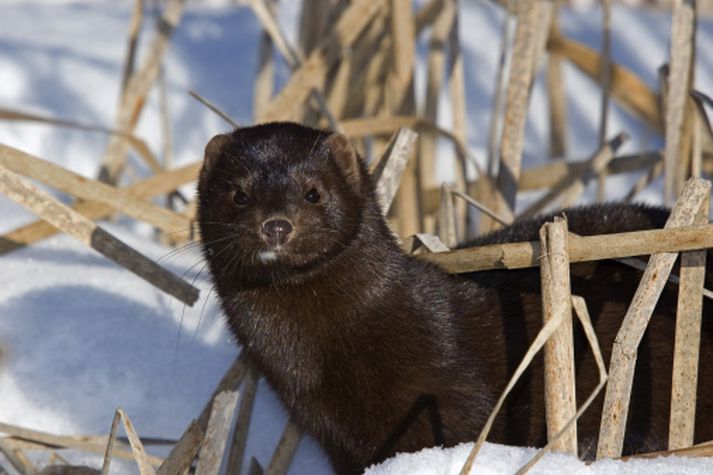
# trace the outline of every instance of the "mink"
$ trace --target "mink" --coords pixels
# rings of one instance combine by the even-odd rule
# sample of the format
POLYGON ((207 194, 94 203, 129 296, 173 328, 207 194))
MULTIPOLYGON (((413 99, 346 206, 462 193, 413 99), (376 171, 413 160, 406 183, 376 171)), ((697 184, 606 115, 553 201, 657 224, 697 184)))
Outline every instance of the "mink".
MULTIPOLYGON (((215 136, 207 145, 198 184, 198 212, 204 252, 228 326, 301 429, 320 443, 338 474, 360 473, 367 467, 397 453, 472 441, 478 436, 496 401, 542 324, 539 269, 501 270, 449 275, 436 266, 402 252, 379 207, 367 168, 344 135, 291 123, 267 123, 215 136)), ((666 448, 667 443, 677 288, 669 284, 665 289, 639 349, 624 450, 627 454, 666 448)), ((607 365, 613 340, 642 274, 618 262, 605 260, 571 265, 572 292, 585 298, 607 365)), ((514 390, 497 418, 488 440, 505 444, 539 446, 546 444, 542 356, 538 357, 514 390)), ((570 230, 583 236, 663 227, 670 211, 642 205, 605 204, 565 209, 570 230)), ((713 324, 704 316, 699 373, 696 442, 713 439, 713 324)), ((578 405, 582 403, 598 382, 598 372, 582 330, 576 322, 574 330, 578 405)), ((538 229, 551 215, 522 221, 480 238, 468 245, 538 240, 538 229)), ((590 457, 595 452, 603 399, 601 395, 578 423, 580 455, 590 457)), ((704 313, 712 311, 706 302, 704 313)))

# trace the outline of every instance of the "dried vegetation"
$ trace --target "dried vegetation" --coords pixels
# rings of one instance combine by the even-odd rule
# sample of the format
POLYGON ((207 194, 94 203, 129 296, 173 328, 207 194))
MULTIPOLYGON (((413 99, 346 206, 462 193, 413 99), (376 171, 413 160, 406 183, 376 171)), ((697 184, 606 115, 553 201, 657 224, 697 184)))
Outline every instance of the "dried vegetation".
MULTIPOLYGON (((673 9, 670 62, 662 71, 662 92, 652 91, 638 76, 610 58, 611 1, 603 1, 603 42, 601 53, 561 34, 558 24, 560 2, 545 0, 498 1, 506 15, 500 43, 501 51, 486 160, 478 162, 468 148, 465 89, 456 0, 430 0, 414 11, 411 0, 305 0, 298 45, 291 44, 275 19, 275 0, 245 0, 263 27, 254 91, 255 121, 292 120, 337 129, 350 136, 361 153, 370 160, 381 203, 407 252, 415 252, 451 272, 540 266, 542 277, 544 326, 501 398, 498 407, 538 350, 545 348, 548 446, 521 471, 526 471, 548 449, 577 453, 575 420, 607 384, 597 457, 620 457, 628 406, 636 349, 664 283, 672 279, 680 288, 668 454, 713 456, 713 443, 692 446, 702 298, 706 248, 713 247, 709 218, 710 182, 700 178, 713 173, 713 136, 704 104, 712 102, 705 94, 693 90, 696 10, 692 1, 638 2, 673 9), (590 182, 598 182, 601 190, 608 175, 646 171, 626 196, 630 199, 663 173, 666 202, 674 208, 666 229, 604 236, 581 237, 568 233, 565 219, 544 225, 540 241, 447 251, 458 241, 553 207, 575 203, 590 182), (554 159, 566 154, 567 125, 562 64, 570 63, 602 86, 600 144, 584 162, 554 160, 536 168, 523 168, 524 130, 532 82, 540 68, 545 68, 550 112, 551 153, 554 159), (584 301, 569 291, 569 262, 627 257, 652 254, 617 338, 607 375, 584 301), (585 405, 575 407, 571 333, 573 309, 598 357, 600 384, 585 405), (617 157, 618 148, 627 138, 624 130, 612 135, 607 129, 607 110, 614 101, 665 138, 665 149, 617 157), (434 180, 436 166, 443 166, 435 144, 442 140, 452 146, 456 182, 442 186, 434 180), (281 90, 274 92, 275 51, 287 63, 293 74, 281 90), (448 131, 435 124, 443 91, 450 99, 453 127, 448 131), (525 210, 514 209, 518 193, 536 189, 549 190, 525 210), (413 68, 422 60, 427 72, 424 97, 416 98, 413 68), (679 278, 668 276, 679 253, 686 264, 679 278), (426 37, 428 48, 425 58, 416 57, 416 41, 426 37)), ((0 109, 0 120, 35 121, 108 134, 108 143, 95 180, 80 177, 52 163, 0 144, 0 191, 36 214, 39 220, 0 236, 0 256, 59 232, 65 232, 190 306, 198 299, 198 290, 100 228, 94 221, 121 213, 154 226, 175 244, 194 239, 195 204, 189 202, 180 212, 172 204, 179 186, 195 180, 200 163, 170 169, 170 115, 164 106, 164 164, 134 131, 151 88, 164 88, 161 63, 186 6, 184 0, 166 0, 155 32, 139 64, 135 55, 145 4, 136 0, 128 36, 122 93, 112 128, 0 109), (142 158, 154 175, 123 186, 129 152, 142 158), (72 206, 63 205, 29 179, 74 196, 72 206), (155 204, 159 196, 167 196, 166 207, 155 204)), ((245 443, 259 375, 242 354, 228 371, 203 410, 178 441, 143 440, 135 433, 128 415, 118 408, 108 436, 59 436, 0 423, 0 461, 22 474, 39 473, 25 454, 29 451, 51 451, 53 464, 40 473, 107 473, 112 458, 133 458, 142 474, 213 473, 226 456, 229 473, 238 473, 246 460, 245 443), (104 454, 102 470, 67 465, 60 455, 64 448, 104 454), (165 460, 147 454, 142 446, 153 442, 174 446, 165 460), (116 437, 121 422, 127 439, 116 437), (231 431, 234 410, 238 411, 236 429, 231 431)), ((302 434, 290 421, 266 469, 252 458, 249 473, 281 474, 286 471, 302 434)), ((467 473, 489 431, 487 424, 461 472, 467 473)), ((191 93, 235 127, 236 123, 198 93, 191 93)))

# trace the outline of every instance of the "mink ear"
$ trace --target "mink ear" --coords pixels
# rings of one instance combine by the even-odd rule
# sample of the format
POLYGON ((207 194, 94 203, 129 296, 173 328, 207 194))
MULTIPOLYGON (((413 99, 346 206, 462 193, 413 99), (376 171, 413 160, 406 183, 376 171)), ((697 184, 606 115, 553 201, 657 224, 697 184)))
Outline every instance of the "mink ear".
POLYGON ((328 147, 330 154, 341 170, 348 183, 357 191, 362 181, 362 173, 359 158, 354 148, 351 144, 346 136, 335 131, 324 140, 324 144, 328 147))
POLYGON ((203 170, 208 171, 212 170, 223 148, 230 140, 230 136, 227 134, 218 134, 211 139, 207 144, 205 148, 203 170))

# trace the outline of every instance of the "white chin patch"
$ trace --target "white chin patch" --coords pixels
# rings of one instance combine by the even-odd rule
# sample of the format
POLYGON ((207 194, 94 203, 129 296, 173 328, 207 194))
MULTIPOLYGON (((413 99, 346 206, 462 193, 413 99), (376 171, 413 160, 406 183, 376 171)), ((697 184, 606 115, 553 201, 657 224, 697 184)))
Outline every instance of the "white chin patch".
POLYGON ((263 263, 267 263, 276 261, 277 260, 277 256, 276 252, 272 250, 267 250, 269 251, 262 251, 258 253, 258 257, 263 263))

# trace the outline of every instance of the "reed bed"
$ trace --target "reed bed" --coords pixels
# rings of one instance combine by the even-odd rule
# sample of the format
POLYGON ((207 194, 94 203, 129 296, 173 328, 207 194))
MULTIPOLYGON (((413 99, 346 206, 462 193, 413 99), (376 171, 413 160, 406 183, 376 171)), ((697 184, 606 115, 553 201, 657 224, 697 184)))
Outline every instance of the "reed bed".
MULTIPOLYGON (((710 2, 666 1, 642 0, 628 3, 672 10, 671 52, 661 92, 650 89, 636 74, 611 59, 611 1, 603 0, 603 44, 600 52, 563 35, 559 27, 560 1, 541 0, 497 1, 506 15, 500 43, 502 60, 497 74, 487 157, 475 157, 468 147, 465 84, 459 32, 460 12, 456 0, 430 0, 414 11, 411 0, 304 0, 298 44, 291 44, 276 20, 274 0, 246 0, 263 30, 254 85, 254 121, 291 120, 345 132, 369 163, 383 210, 405 249, 454 273, 540 266, 542 277, 544 326, 506 389, 492 417, 537 351, 544 348, 549 445, 521 471, 527 471, 547 449, 577 453, 576 420, 604 387, 605 397, 597 458, 620 458, 634 366, 636 349, 662 287, 672 280, 680 289, 668 451, 638 457, 672 454, 713 457, 713 443, 693 445, 697 363, 702 301, 706 249, 713 248, 713 234, 709 219, 710 182, 702 178, 713 175, 713 136, 704 105, 713 103, 702 91, 693 91, 696 16, 711 9, 710 2), (674 209, 663 230, 585 237, 568 233, 565 219, 543 225, 540 242, 504 244, 449 251, 456 243, 526 216, 577 202, 588 183, 597 182, 601 191, 608 176, 645 172, 627 196, 631 199, 657 176, 664 175, 664 201, 674 209), (556 161, 528 169, 523 162, 524 132, 532 84, 540 68, 546 68, 552 158, 565 156, 567 124, 562 65, 570 63, 602 87, 599 145, 586 159, 570 162, 556 161), (640 286, 623 321, 607 372, 584 300, 570 294, 569 263, 618 258, 644 270, 640 286), (597 359, 601 383, 583 406, 575 407, 571 327, 573 315, 580 320, 597 359), (627 131, 609 131, 606 112, 616 102, 666 139, 664 148, 627 156, 617 155, 627 131), (454 155, 455 183, 439 184, 433 178, 442 161, 435 143, 445 139, 454 155), (275 54, 281 55, 292 72, 283 89, 274 92, 275 54), (450 101, 453 127, 447 131, 436 124, 443 90, 450 101), (545 195, 523 210, 514 208, 519 193, 545 189, 545 195), (428 72, 423 97, 416 97, 414 70, 420 60, 428 72), (680 277, 668 276, 678 255, 684 263, 680 277), (416 55, 416 43, 426 37, 428 49, 424 59, 416 55), (644 254, 652 255, 647 265, 626 260, 644 254)), ((200 238, 195 231, 195 202, 177 210, 173 204, 179 186, 196 180, 200 162, 174 169, 156 159, 156 155, 134 131, 150 90, 162 87, 161 73, 165 52, 186 8, 184 0, 167 0, 140 64, 136 55, 145 4, 136 0, 127 38, 127 47, 115 123, 108 127, 0 108, 0 120, 41 122, 107 134, 109 140, 94 181, 78 176, 43 158, 0 144, 0 191, 36 214, 39 220, 0 236, 0 256, 63 231, 190 306, 198 299, 198 290, 103 230, 97 221, 120 213, 153 226, 175 244, 200 238), (145 161, 153 175, 118 188, 132 150, 145 161), (58 202, 28 179, 69 194, 76 200, 69 206, 58 202), (156 196, 166 196, 166 207, 153 204, 156 196)), ((215 473, 224 457, 230 474, 247 465, 245 446, 259 375, 244 353, 232 365, 201 412, 177 441, 141 440, 126 413, 118 408, 108 436, 74 437, 55 435, 0 423, 0 451, 19 474, 38 472, 25 453, 36 450, 51 451, 56 464, 41 473, 107 473, 113 458, 135 459, 141 474, 177 474, 195 466, 195 473, 215 473), (63 465, 60 451, 70 449, 105 454, 101 470, 63 465), (174 447, 164 460, 147 454, 143 446, 155 443, 174 447), (238 426, 230 432, 235 410, 238 426), (122 426, 127 439, 116 436, 122 426)), ((302 434, 289 421, 267 468, 250 459, 250 473, 285 474, 302 434)), ((231 128, 239 125, 197 90, 191 95, 220 115, 231 128)), ((164 156, 170 156, 170 110, 163 106, 164 156)), ((487 424, 461 472, 468 473, 489 429, 487 424)))

